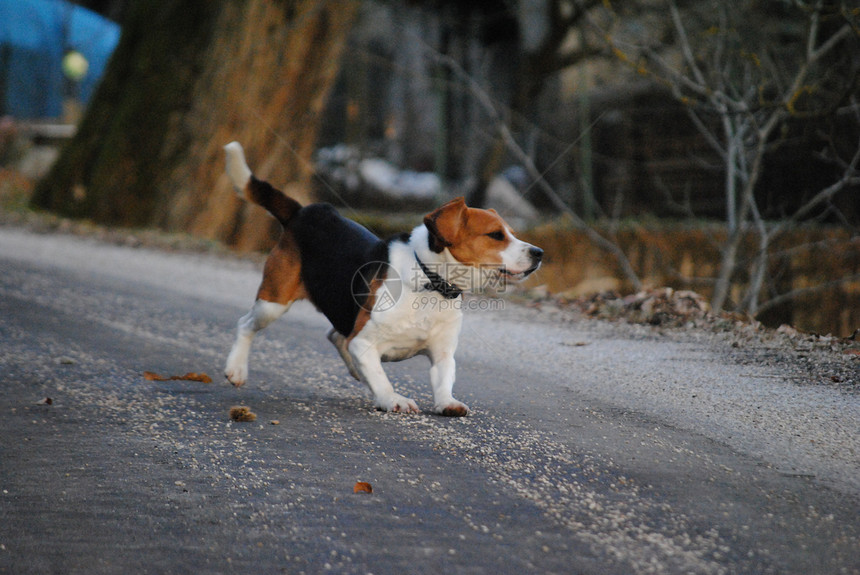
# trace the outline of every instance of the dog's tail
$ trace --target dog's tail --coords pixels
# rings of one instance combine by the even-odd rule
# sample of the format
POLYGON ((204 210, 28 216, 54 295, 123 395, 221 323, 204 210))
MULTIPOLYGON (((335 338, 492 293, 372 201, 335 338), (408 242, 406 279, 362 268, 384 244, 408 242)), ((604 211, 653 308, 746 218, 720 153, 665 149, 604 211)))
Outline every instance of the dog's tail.
POLYGON ((226 157, 226 171, 238 195, 244 199, 259 205, 267 210, 284 225, 302 206, 297 201, 289 197, 266 182, 256 179, 246 162, 242 145, 235 141, 224 146, 226 157))

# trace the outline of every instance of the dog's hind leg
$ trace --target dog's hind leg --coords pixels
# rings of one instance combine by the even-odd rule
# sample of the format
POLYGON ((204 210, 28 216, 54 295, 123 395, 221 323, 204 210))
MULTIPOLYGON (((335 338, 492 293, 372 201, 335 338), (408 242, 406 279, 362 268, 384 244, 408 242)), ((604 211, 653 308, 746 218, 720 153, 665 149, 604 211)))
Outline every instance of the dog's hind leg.
POLYGON ((263 329, 286 312, 294 301, 305 297, 300 277, 300 259, 296 248, 287 234, 283 234, 279 242, 273 249, 265 263, 262 282, 258 290, 256 300, 250 311, 238 321, 236 339, 226 363, 225 374, 228 380, 236 386, 241 386, 246 382, 248 374, 248 360, 251 344, 257 332, 263 329))
POLYGON ((237 336, 226 363, 225 376, 235 386, 241 386, 246 382, 248 374, 248 359, 251 345, 256 333, 264 328, 281 316, 288 310, 290 304, 280 304, 258 299, 249 312, 238 321, 237 328, 237 336))
POLYGON ((361 381, 361 377, 348 349, 348 340, 335 329, 333 328, 328 332, 327 337, 329 340, 336 348, 347 367, 351 375, 357 380, 361 381))

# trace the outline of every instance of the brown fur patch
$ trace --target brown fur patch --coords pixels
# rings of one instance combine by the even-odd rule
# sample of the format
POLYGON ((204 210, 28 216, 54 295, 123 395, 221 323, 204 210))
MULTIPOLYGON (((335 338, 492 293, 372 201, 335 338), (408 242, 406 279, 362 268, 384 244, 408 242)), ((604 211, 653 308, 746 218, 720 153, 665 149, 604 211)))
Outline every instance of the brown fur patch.
POLYGON ((507 233, 509 226, 494 210, 468 208, 462 198, 458 198, 446 204, 425 217, 424 221, 430 233, 431 248, 438 253, 447 247, 453 256, 462 263, 473 265, 497 265, 501 263, 500 252, 509 245, 510 239, 507 233), (505 239, 500 241, 486 235, 497 231, 505 232, 505 239))
POLYGON ((283 305, 287 305, 296 300, 305 298, 306 294, 301 279, 301 256, 290 232, 284 231, 277 245, 272 250, 264 266, 263 277, 256 298, 283 305))
POLYGON ((358 333, 360 333, 370 319, 371 313, 376 303, 376 295, 383 284, 385 278, 380 277, 373 280, 370 285, 369 294, 367 299, 361 307, 355 321, 352 331, 347 338, 346 344, 347 348, 349 343, 358 333))
POLYGON ((462 224, 461 219, 466 209, 464 197, 457 197, 424 217, 424 223, 429 232, 431 250, 439 254, 447 247, 453 246, 459 229, 462 224))

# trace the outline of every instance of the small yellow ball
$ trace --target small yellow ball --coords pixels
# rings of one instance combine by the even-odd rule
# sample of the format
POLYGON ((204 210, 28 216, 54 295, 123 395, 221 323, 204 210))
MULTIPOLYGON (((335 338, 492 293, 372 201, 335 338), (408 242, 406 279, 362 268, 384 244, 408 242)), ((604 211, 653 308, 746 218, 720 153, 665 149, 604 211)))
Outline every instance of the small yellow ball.
POLYGON ((63 72, 68 79, 74 81, 79 81, 86 76, 88 70, 89 64, 86 58, 79 52, 72 50, 68 52, 64 57, 62 61, 62 68, 63 72))

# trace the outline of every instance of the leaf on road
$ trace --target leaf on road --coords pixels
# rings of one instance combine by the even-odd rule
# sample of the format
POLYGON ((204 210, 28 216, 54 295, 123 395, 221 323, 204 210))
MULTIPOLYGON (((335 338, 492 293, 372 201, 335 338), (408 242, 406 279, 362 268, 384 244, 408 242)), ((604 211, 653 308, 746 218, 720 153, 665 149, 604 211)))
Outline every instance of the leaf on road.
POLYGON ((252 422, 256 420, 256 415, 248 407, 244 406, 232 406, 229 413, 231 419, 238 422, 252 422))
POLYGON ((372 493, 373 491, 372 485, 369 483, 360 481, 355 483, 354 489, 354 493, 372 493))
POLYGON ((196 381, 204 383, 211 383, 212 379, 207 374, 203 373, 189 372, 181 376, 172 376, 166 377, 150 371, 144 371, 144 378, 150 381, 168 381, 179 380, 196 381))

